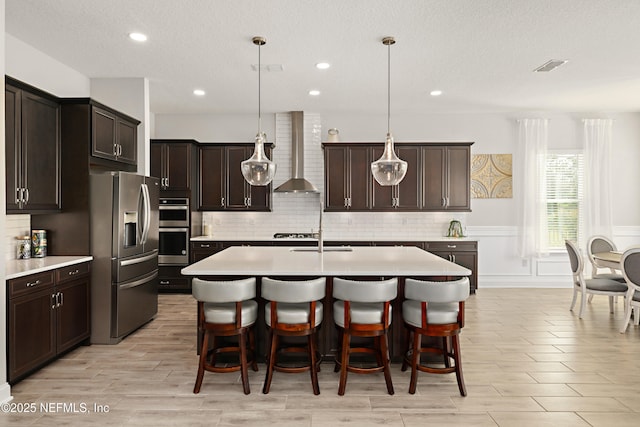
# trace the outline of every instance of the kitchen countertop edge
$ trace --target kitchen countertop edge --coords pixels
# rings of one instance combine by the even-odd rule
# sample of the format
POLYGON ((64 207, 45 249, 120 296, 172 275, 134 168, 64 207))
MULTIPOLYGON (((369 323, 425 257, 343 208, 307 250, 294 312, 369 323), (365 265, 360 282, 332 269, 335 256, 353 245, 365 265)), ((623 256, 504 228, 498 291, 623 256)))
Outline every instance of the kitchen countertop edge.
POLYGON ((5 264, 5 272, 6 270, 5 280, 14 279, 38 273, 85 262, 93 261, 93 256, 48 256, 43 258, 18 259, 12 260, 7 260, 5 264))
MULTIPOLYGON (((333 242, 337 241, 341 242, 345 241, 362 242, 378 241, 383 242, 387 241, 392 242, 427 242, 450 241, 477 241, 476 238, 466 236, 459 238, 442 236, 418 238, 337 238, 330 236, 323 239, 326 242, 333 242)), ((247 238, 237 237, 209 236, 194 236, 189 239, 193 242, 204 241, 255 241, 276 242, 278 241, 293 242, 317 241, 317 239, 309 238, 278 238, 268 237, 264 238, 256 237, 245 237, 247 238)))

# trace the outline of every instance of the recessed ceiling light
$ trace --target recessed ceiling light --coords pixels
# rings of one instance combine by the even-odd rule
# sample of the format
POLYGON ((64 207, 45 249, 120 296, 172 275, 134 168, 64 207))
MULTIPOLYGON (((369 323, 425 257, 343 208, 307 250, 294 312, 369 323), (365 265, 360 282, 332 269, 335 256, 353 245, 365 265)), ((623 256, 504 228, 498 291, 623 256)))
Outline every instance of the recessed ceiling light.
POLYGON ((321 62, 316 64, 316 68, 321 69, 326 69, 330 68, 331 65, 329 63, 325 62, 321 62))
POLYGON ((132 40, 140 42, 143 42, 147 40, 147 36, 146 35, 142 33, 133 32, 129 34, 129 36, 132 40))
POLYGON ((430 92, 430 95, 433 96, 438 96, 442 95, 442 91, 440 90, 434 90, 430 92))
POLYGON ((311 90, 307 93, 312 96, 316 96, 320 95, 320 91, 318 90, 311 90))
POLYGON ((194 89, 193 92, 194 95, 199 96, 203 96, 207 93, 204 90, 200 89, 194 89))

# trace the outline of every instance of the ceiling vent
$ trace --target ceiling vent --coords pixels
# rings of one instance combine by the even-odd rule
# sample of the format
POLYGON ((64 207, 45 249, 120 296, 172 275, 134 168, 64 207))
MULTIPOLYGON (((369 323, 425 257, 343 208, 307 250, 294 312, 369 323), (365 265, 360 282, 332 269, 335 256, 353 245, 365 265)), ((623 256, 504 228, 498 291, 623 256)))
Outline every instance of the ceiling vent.
POLYGON ((568 62, 567 60, 550 60, 541 66, 535 69, 534 68, 534 72, 547 72, 551 71, 568 62))
MULTIPOLYGON (((284 71, 284 68, 282 64, 262 64, 259 69, 263 72, 279 72, 284 71)), ((258 64, 252 64, 251 67, 253 71, 258 71, 258 64)))

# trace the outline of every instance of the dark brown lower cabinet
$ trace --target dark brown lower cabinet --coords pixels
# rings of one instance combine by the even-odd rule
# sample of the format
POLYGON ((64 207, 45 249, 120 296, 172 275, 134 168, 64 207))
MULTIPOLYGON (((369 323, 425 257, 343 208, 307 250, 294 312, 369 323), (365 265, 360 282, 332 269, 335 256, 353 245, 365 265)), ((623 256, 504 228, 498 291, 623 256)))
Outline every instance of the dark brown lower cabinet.
POLYGON ((478 267, 477 250, 477 241, 463 241, 459 242, 453 241, 441 241, 439 242, 425 242, 425 250, 450 261, 469 269, 473 273, 469 276, 470 286, 470 290, 472 294, 476 292, 477 286, 477 271, 478 267))
POLYGON ((90 263, 84 263, 14 279, 8 281, 8 302, 7 371, 8 381, 13 384, 61 354, 86 340, 90 337, 90 263))

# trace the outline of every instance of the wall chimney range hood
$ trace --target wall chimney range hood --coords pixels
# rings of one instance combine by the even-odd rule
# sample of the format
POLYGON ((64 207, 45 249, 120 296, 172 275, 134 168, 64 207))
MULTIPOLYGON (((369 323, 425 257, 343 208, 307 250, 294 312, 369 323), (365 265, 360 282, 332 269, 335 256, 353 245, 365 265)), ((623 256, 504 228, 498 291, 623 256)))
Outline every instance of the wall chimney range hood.
POLYGON ((274 189, 274 192, 313 193, 319 193, 316 187, 303 177, 304 169, 304 113, 301 111, 293 111, 290 113, 292 128, 291 136, 292 142, 292 169, 291 171, 292 177, 281 185, 274 189))

